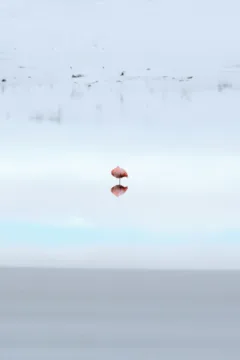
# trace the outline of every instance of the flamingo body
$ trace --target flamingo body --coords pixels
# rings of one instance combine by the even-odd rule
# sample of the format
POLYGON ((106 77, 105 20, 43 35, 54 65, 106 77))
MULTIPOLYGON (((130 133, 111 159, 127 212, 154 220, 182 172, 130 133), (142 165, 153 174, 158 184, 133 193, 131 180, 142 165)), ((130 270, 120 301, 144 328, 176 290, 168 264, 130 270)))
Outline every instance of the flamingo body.
POLYGON ((123 177, 128 177, 128 172, 127 174, 126 170, 123 169, 118 166, 119 167, 114 168, 111 172, 111 175, 118 179, 125 178, 123 177))

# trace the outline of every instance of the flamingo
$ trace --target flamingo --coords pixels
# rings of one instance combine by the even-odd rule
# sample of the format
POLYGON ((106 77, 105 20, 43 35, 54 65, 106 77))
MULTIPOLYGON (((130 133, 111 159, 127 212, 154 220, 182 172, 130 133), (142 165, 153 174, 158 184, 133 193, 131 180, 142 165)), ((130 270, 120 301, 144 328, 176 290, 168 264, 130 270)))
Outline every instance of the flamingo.
POLYGON ((127 174, 126 170, 123 169, 118 166, 111 171, 111 175, 118 179, 119 179, 119 184, 120 186, 120 182, 121 178, 127 177, 128 179, 128 172, 127 174))

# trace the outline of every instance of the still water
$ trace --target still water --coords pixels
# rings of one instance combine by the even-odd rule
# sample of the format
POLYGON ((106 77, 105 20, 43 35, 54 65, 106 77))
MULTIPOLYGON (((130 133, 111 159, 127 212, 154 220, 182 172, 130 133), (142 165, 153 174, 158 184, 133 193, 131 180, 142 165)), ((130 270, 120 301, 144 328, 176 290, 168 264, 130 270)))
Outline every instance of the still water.
POLYGON ((239 55, 239 2, 235 0, 192 2, 188 0, 142 1, 81 0, 1 0, 0 7, 0 360, 92 359, 137 359, 197 359, 239 359, 239 266, 240 262, 239 229, 240 197, 239 92, 240 88, 239 55), (130 175, 120 183, 126 190, 117 198, 111 189, 119 184, 110 172, 117 166, 123 167, 130 175))
POLYGON ((0 354, 2 359, 80 359, 121 359, 126 357, 132 359, 180 359, 239 359, 240 322, 239 299, 239 272, 219 272, 156 271, 51 269, 16 269, 0 269, 0 281, 2 293, 0 300, 0 354))
POLYGON ((225 72, 212 76, 186 78, 154 77, 149 70, 138 77, 99 75, 89 88, 89 77, 67 78, 61 83, 47 84, 31 78, 29 83, 8 82, 2 85, 4 90, 0 96, 2 106, 0 110, 1 120, 0 145, 2 155, 0 173, 1 178, 0 229, 2 251, 1 264, 51 265, 86 266, 106 267, 121 266, 174 268, 236 268, 240 257, 237 241, 239 232, 240 176, 238 101, 238 75, 225 72), (128 171, 129 177, 122 179, 123 194, 117 198, 111 190, 118 185, 118 180, 111 176, 111 170, 119 165, 128 171), (233 86, 219 90, 218 81, 226 78, 233 86), (138 245, 149 247, 145 250, 139 250, 138 245), (101 251, 94 251, 96 244, 101 251), (136 261, 135 250, 139 252, 136 261))

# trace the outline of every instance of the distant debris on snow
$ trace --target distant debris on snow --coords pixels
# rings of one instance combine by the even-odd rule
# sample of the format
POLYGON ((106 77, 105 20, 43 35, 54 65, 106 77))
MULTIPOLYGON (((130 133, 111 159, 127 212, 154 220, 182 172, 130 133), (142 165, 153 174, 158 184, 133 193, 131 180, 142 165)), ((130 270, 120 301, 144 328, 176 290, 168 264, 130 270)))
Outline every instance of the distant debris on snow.
MULTIPOLYGON (((180 82, 187 82, 193 79, 193 76, 178 77, 174 77, 165 75, 157 76, 151 76, 150 78, 153 80, 172 80, 180 82)), ((117 83, 121 83, 126 80, 126 81, 137 80, 142 80, 146 79, 146 77, 146 76, 130 76, 132 77, 126 76, 124 80, 121 80, 117 79, 116 81, 117 83)), ((123 71, 120 76, 122 76, 126 73, 123 71)), ((152 70, 149 68, 145 69, 148 70, 152 70)), ((147 77, 149 80, 149 76, 147 76, 147 77)))
POLYGON ((8 81, 4 78, 0 81, 4 82, 8 81))
POLYGON ((179 82, 181 82, 190 80, 194 77, 192 76, 187 76, 189 77, 178 79, 179 82))
POLYGON ((85 76, 82 74, 78 74, 74 75, 73 73, 72 78, 80 78, 85 76))
POLYGON ((88 89, 89 88, 93 85, 99 82, 97 81, 93 81, 95 82, 89 83, 87 85, 88 89))
POLYGON ((124 76, 125 75, 125 71, 122 71, 120 75, 120 76, 124 76))

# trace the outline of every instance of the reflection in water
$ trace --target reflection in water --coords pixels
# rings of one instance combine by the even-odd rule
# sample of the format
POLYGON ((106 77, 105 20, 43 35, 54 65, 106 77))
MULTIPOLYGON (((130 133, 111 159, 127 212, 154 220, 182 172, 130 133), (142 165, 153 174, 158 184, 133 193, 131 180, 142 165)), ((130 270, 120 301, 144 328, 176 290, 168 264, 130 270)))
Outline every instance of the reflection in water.
POLYGON ((44 120, 44 114, 40 112, 36 112, 35 114, 29 117, 30 120, 34 120, 38 122, 40 122, 44 120))
POLYGON ((1 91, 3 95, 5 91, 5 81, 7 80, 3 79, 2 80, 1 91))
MULTIPOLYGON (((83 76, 77 73, 70 79, 68 74, 56 83, 54 78, 49 79, 39 72, 34 75, 24 71, 20 64, 19 71, 13 78, 0 78, 0 97, 5 96, 6 100, 0 110, 0 117, 8 119, 5 114, 11 112, 12 120, 23 118, 32 120, 39 124, 50 122, 60 125, 82 118, 97 119, 99 114, 103 113, 107 123, 110 116, 123 117, 121 129, 126 125, 128 118, 131 119, 132 129, 136 123, 137 127, 144 126, 147 118, 158 118, 158 113, 167 107, 166 101, 177 101, 175 94, 182 100, 196 103, 199 91, 208 90, 213 90, 211 97, 216 91, 220 93, 229 90, 239 90, 240 84, 239 76, 234 72, 219 73, 217 79, 214 74, 205 78, 196 76, 177 77, 161 75, 152 75, 150 69, 135 76, 121 76, 117 73, 112 77, 105 72, 104 77, 97 79, 95 74, 83 76), (159 100, 162 96, 163 104, 159 100), (132 118, 139 119, 136 122, 132 118), (118 99, 115 103, 117 93, 118 99)), ((155 122, 165 132, 167 120, 161 123, 155 122)), ((183 111, 189 111, 183 103, 183 111)), ((132 130, 128 126, 128 133, 132 130)), ((105 122, 101 125, 105 126, 105 122)))
POLYGON ((29 117, 29 120, 31 120, 39 122, 43 122, 44 120, 48 120, 52 122, 55 122, 59 124, 61 123, 62 115, 62 111, 60 107, 61 106, 59 106, 57 111, 52 113, 48 115, 44 114, 43 112, 39 112, 37 111, 36 113, 29 117))
POLYGON ((54 113, 50 115, 48 119, 51 121, 59 123, 61 123, 62 113, 60 106, 59 106, 57 111, 54 113))
POLYGON ((124 194, 125 194, 125 193, 128 189, 127 185, 126 187, 125 187, 121 185, 116 185, 111 188, 111 192, 116 196, 118 197, 124 194))
POLYGON ((218 87, 218 91, 221 92, 224 90, 228 89, 232 89, 232 84, 229 82, 219 82, 218 87))

